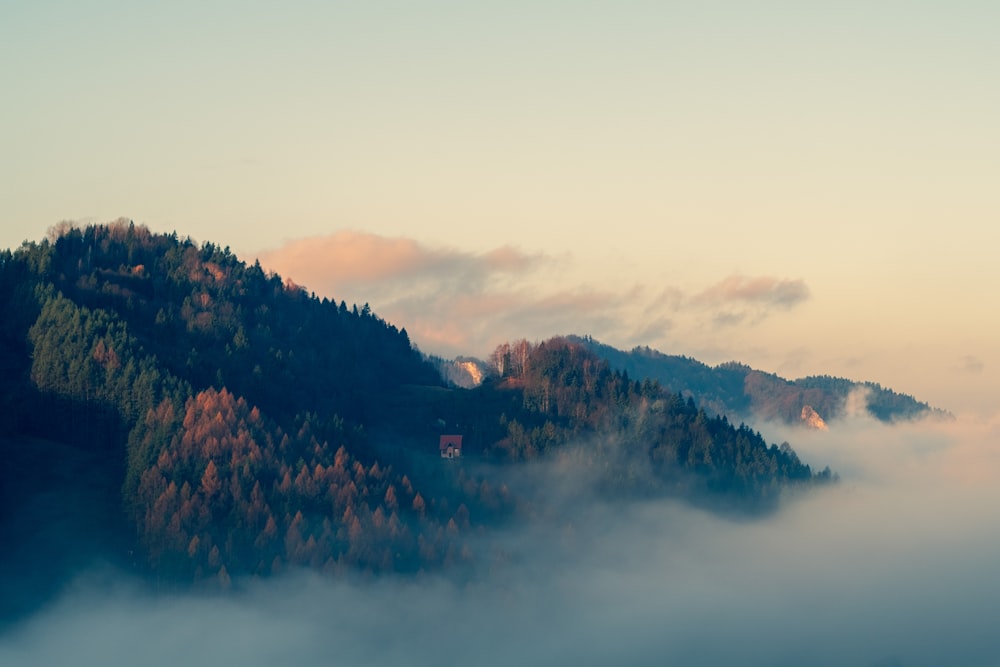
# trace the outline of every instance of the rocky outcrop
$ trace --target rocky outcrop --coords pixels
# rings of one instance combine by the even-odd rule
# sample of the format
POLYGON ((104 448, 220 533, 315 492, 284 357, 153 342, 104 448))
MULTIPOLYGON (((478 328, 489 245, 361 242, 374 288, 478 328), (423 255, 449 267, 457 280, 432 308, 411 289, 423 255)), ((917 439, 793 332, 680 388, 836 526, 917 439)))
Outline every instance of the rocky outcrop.
POLYGON ((467 389, 479 386, 491 372, 490 367, 484 362, 475 358, 460 357, 453 360, 442 360, 438 365, 439 371, 443 377, 450 385, 467 389))
POLYGON ((809 405, 804 405, 801 412, 801 420, 803 424, 810 428, 817 430, 827 431, 829 430, 827 425, 820 415, 809 405))

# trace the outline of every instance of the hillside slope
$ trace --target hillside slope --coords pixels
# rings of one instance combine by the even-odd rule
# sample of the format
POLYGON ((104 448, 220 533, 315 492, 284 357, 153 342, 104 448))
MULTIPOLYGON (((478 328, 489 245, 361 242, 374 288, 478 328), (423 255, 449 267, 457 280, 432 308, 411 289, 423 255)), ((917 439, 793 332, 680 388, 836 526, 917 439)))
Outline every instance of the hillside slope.
MULTIPOLYGON (((133 530, 129 560, 156 582, 201 581, 226 588, 235 574, 265 575, 302 565, 332 573, 353 569, 403 572, 474 566, 483 530, 532 512, 545 496, 523 488, 513 494, 507 478, 528 461, 577 455, 598 480, 594 491, 614 497, 666 494, 730 511, 751 512, 772 508, 785 487, 831 479, 829 470, 817 475, 787 446, 770 445, 745 426, 736 427, 654 382, 634 382, 576 342, 558 338, 528 349, 516 368, 471 390, 446 388, 437 371, 412 347, 406 333, 362 307, 321 299, 209 242, 202 244, 122 222, 60 229, 45 240, 0 253, 0 342, 3 348, 1 457, 42 437, 74 449, 88 461, 106 462, 99 475, 120 492, 120 519, 133 530), (465 446, 461 460, 441 461, 436 440, 444 433, 464 434, 465 446)), ((9 527, 29 488, 6 487, 1 514, 9 527)))

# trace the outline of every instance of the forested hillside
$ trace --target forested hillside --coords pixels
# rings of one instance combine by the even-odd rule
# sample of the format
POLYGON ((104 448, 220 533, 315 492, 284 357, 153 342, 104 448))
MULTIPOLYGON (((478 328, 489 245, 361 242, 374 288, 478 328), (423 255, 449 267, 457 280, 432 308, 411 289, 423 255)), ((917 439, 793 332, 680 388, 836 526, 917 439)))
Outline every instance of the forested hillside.
POLYGON ((713 367, 686 356, 665 354, 647 347, 638 347, 627 353, 586 337, 570 337, 574 341, 592 351, 616 368, 626 371, 634 377, 655 379, 673 391, 692 397, 700 405, 715 414, 725 415, 734 420, 776 420, 792 424, 803 422, 811 410, 827 421, 845 416, 851 393, 862 392, 864 396, 864 408, 872 417, 884 422, 913 419, 932 414, 945 417, 947 413, 905 394, 899 394, 874 382, 860 382, 827 376, 814 376, 793 380, 788 380, 737 362, 729 362, 713 367))
MULTIPOLYGON (((0 253, 0 351, 1 461, 40 438, 101 455, 103 480, 121 490, 119 506, 130 559, 140 571, 162 582, 204 581, 227 587, 236 575, 266 575, 299 565, 334 573, 351 569, 406 572, 473 565, 478 556, 470 538, 530 510, 543 496, 509 491, 506 477, 529 461, 574 455, 598 475, 597 492, 619 497, 662 493, 747 513, 772 506, 785 486, 829 479, 829 470, 817 476, 788 446, 767 445, 759 434, 715 416, 657 382, 632 380, 577 342, 559 339, 519 347, 498 376, 470 390, 447 388, 436 370, 411 344, 406 333, 362 307, 320 299, 288 281, 238 259, 227 248, 163 234, 123 221, 108 225, 62 226, 45 240, 0 253), (438 456, 437 439, 446 432, 464 435, 463 458, 447 462, 438 456)), ((9 483, 21 470, 0 467, 1 521, 32 491, 9 483)))

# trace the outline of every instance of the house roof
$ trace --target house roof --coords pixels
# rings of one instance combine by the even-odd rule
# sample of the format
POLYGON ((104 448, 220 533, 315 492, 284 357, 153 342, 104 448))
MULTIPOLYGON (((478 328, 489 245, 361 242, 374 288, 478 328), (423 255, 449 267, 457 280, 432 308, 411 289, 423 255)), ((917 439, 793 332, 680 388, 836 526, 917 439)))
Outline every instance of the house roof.
POLYGON ((462 447, 462 435, 442 435, 440 438, 439 450, 445 450, 450 446, 459 449, 462 447))

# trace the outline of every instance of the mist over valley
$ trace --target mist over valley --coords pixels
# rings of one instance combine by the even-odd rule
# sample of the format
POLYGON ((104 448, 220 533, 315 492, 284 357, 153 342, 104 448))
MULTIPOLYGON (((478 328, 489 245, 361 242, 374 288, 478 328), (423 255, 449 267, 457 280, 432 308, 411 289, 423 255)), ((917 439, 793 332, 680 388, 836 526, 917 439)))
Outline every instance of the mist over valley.
POLYGON ((840 432, 811 432, 799 446, 804 455, 837 462, 842 482, 785 499, 779 509, 766 517, 726 518, 676 500, 608 502, 575 481, 571 464, 539 464, 526 474, 540 491, 564 499, 556 515, 536 516, 489 537, 494 558, 458 580, 445 574, 325 577, 307 570, 235 583, 230 593, 156 593, 130 575, 104 567, 82 573, 45 607, 6 632, 0 640, 0 660, 12 664, 215 664, 219 662, 319 664, 433 665, 466 662, 494 666, 519 661, 534 664, 683 664, 915 666, 948 664, 989 665, 996 662, 995 626, 1000 590, 994 571, 1000 549, 995 478, 1000 469, 997 424, 923 422, 892 426, 861 418, 837 424, 840 432))
POLYGON ((4 357, 0 528, 3 532, 0 661, 6 664, 276 664, 526 664, 990 665, 997 659, 993 630, 1000 590, 992 569, 1000 554, 995 483, 1000 464, 996 419, 947 412, 879 385, 827 377, 791 381, 738 364, 716 366, 640 347, 627 354, 584 336, 504 343, 487 360, 430 358, 414 349, 405 332, 363 307, 323 299, 220 248, 122 222, 62 229, 49 239, 5 253, 0 264, 4 357))

